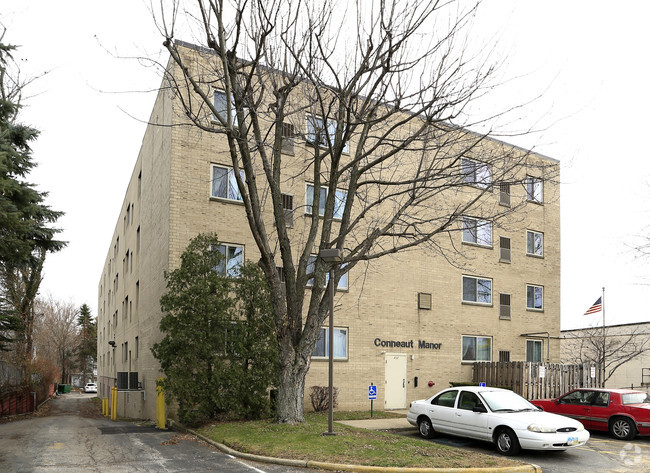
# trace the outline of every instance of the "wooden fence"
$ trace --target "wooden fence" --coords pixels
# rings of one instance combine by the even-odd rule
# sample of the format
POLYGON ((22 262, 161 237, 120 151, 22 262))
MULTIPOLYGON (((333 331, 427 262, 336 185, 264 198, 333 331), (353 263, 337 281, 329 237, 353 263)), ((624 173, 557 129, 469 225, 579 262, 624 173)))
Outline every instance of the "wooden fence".
POLYGON ((473 376, 473 382, 478 383, 485 382, 487 386, 504 387, 512 390, 529 400, 544 398, 555 398, 573 389, 581 387, 601 387, 602 372, 599 365, 591 364, 572 364, 544 363, 516 361, 514 362, 480 362, 474 363, 473 376))

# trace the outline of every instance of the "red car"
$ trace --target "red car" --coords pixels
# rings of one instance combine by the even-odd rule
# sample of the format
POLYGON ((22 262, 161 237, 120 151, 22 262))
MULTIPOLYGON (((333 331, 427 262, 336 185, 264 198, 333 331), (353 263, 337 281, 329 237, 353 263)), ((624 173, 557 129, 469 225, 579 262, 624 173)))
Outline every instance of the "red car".
POLYGON ((530 401, 535 405, 548 412, 560 414, 581 421, 586 429, 609 431, 616 439, 627 440, 634 438, 637 434, 644 435, 650 435, 650 395, 643 391, 623 389, 611 389, 584 388, 571 391, 556 399, 544 399, 530 401))

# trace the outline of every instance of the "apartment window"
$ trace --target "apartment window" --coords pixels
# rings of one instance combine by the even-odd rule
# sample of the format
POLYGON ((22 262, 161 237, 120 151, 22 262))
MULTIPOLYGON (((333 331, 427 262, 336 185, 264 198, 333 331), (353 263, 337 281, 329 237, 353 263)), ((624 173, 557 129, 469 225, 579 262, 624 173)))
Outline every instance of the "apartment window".
MULTIPOLYGON (((346 271, 340 278, 337 286, 337 290, 348 290, 348 274, 346 271)), ((317 255, 310 255, 308 261, 306 270, 307 274, 314 272, 315 268, 315 264, 318 257, 317 255)), ((308 281, 308 286, 313 286, 314 281, 312 277, 308 281)), ((326 273, 326 280, 325 285, 327 285, 329 281, 329 270, 326 273)), ((344 267, 345 263, 341 266, 344 267)))
POLYGON ((542 362, 542 352, 543 342, 540 340, 526 340, 526 362, 542 362))
MULTIPOLYGON (((214 107, 220 117, 227 123, 228 109, 228 104, 225 92, 219 91, 214 91, 214 107)), ((230 100, 230 106, 233 126, 237 124, 235 105, 233 100, 230 100)))
MULTIPOLYGON (((348 329, 346 328, 334 327, 333 340, 333 359, 347 359, 348 333, 348 329)), ((317 358, 329 358, 329 328, 320 328, 319 335, 312 353, 312 357, 317 358)))
POLYGON ((138 255, 140 251, 141 234, 140 229, 140 225, 137 229, 136 234, 136 248, 138 255))
POLYGON ((462 362, 491 361, 492 343, 492 338, 485 336, 462 336, 462 362))
POLYGON ((469 276, 462 276, 462 283, 463 288, 462 295, 462 301, 465 302, 485 304, 492 304, 492 281, 493 280, 469 276))
POLYGON ((240 269, 243 263, 244 247, 235 245, 221 244, 216 248, 222 255, 221 261, 215 269, 217 273, 230 276, 231 277, 238 277, 240 273, 240 269))
POLYGON ((293 217, 294 215, 294 196, 286 194, 281 194, 282 202, 282 206, 284 211, 286 227, 291 228, 293 227, 294 221, 293 217))
POLYGON ((511 294, 499 293, 499 319, 510 320, 511 318, 511 294))
MULTIPOLYGON (((212 165, 212 189, 211 193, 212 197, 231 200, 242 201, 242 197, 238 187, 235 172, 231 167, 212 165)), ((243 181, 244 179, 244 173, 240 170, 240 176, 243 181)))
POLYGON ((499 353, 499 362, 510 362, 510 351, 502 350, 500 350, 499 353))
POLYGON ((281 151, 286 154, 294 155, 294 138, 296 134, 294 125, 290 123, 282 123, 282 140, 281 151))
MULTIPOLYGON (((322 118, 308 114, 306 117, 307 127, 306 141, 310 144, 317 145, 322 148, 328 148, 328 136, 330 141, 334 147, 337 124, 336 121, 328 120, 327 125, 327 131, 325 128, 324 123, 322 118)), ((349 151, 349 142, 345 142, 343 152, 348 153, 349 151)))
POLYGON ((511 205, 511 201, 510 184, 508 183, 500 183, 499 188, 499 204, 508 207, 511 205))
POLYGON ((527 230, 527 247, 526 251, 527 255, 536 256, 543 256, 543 233, 530 230, 527 230))
POLYGON ((504 262, 511 263, 511 242, 510 238, 504 237, 500 237, 499 250, 499 261, 504 262))
POLYGON ((463 182, 483 188, 488 187, 491 182, 491 171, 489 165, 480 162, 465 158, 461 158, 461 169, 463 182))
POLYGON ((492 246, 492 226, 491 222, 468 217, 463 217, 462 221, 463 233, 463 242, 486 246, 492 246))
POLYGON ((141 197, 142 181, 142 171, 140 171, 138 176, 137 187, 137 193, 139 199, 141 197))
POLYGON ((135 359, 137 360, 139 356, 139 338, 137 335, 135 338, 135 359))
POLYGON ((123 358, 123 362, 128 362, 128 352, 129 354, 128 347, 128 342, 125 342, 123 346, 124 348, 123 358))
POLYGON ((532 310, 543 310, 543 287, 534 285, 526 285, 527 293, 527 309, 532 310))
POLYGON ((532 202, 541 203, 543 202, 543 181, 539 178, 528 176, 526 179, 526 190, 527 200, 532 202))
MULTIPOLYGON (((333 217, 336 219, 342 219, 347 197, 347 191, 339 189, 336 189, 334 208, 334 213, 333 217)), ((311 215, 311 210, 314 200, 315 185, 312 184, 306 184, 306 213, 311 215)), ((319 216, 324 216, 325 208, 328 192, 328 188, 320 186, 319 211, 319 216)))

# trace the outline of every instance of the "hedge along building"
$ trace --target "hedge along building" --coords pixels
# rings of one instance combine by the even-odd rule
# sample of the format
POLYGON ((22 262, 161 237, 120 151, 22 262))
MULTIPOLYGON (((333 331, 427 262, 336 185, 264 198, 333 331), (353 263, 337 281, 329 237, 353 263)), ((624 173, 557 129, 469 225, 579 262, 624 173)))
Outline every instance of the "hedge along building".
MULTIPOLYGON (((205 72, 214 69, 213 52, 177 41, 175 50, 201 81, 200 91, 214 100, 211 107, 197 106, 195 85, 182 91, 183 71, 170 60, 147 127, 100 278, 98 305, 98 376, 100 396, 107 397, 111 386, 119 386, 118 415, 154 418, 156 379, 163 374, 150 349, 160 338, 160 298, 166 291, 164 273, 176 268, 189 241, 199 233, 214 232, 219 236, 229 272, 245 260, 266 261, 247 216, 248 206, 238 183, 222 117, 240 130, 257 119, 263 132, 245 143, 252 145, 266 135, 277 158, 280 194, 275 195, 259 155, 249 165, 241 161, 244 196, 254 190, 261 199, 259 219, 266 225, 273 267, 273 283, 281 284, 289 299, 304 290, 301 329, 313 328, 315 334, 305 382, 305 406, 309 407, 309 386, 328 384, 328 319, 310 317, 309 304, 326 315, 325 266, 317 257, 319 248, 341 247, 344 261, 335 275, 334 384, 338 389, 339 409, 359 409, 368 407, 368 385, 378 385, 377 408, 405 408, 411 399, 427 397, 455 381, 470 381, 474 361, 507 360, 559 361, 560 299, 560 206, 557 161, 437 121, 435 126, 419 117, 374 102, 375 112, 387 109, 386 120, 373 126, 391 130, 382 136, 393 145, 374 146, 361 131, 340 118, 324 117, 323 98, 334 101, 334 90, 317 91, 311 84, 299 83, 291 112, 279 123, 274 123, 268 95, 260 96, 254 112, 245 104, 228 101, 223 79, 205 72), (331 184, 332 154, 346 165, 366 163, 379 156, 386 159, 361 180, 346 176, 331 184), (417 125, 423 132, 396 152, 386 151, 417 125), (285 269, 286 254, 279 255, 289 240, 292 267, 285 269), (329 227, 336 233, 326 243, 318 239, 329 227), (200 126, 188 123, 188 110, 194 110, 200 126), (377 239, 365 239, 379 228, 384 230, 377 239), (239 112, 228 119, 229 104, 239 112), (415 246, 415 236, 429 236, 415 246)), ((264 70, 254 78, 262 83, 277 79, 279 72, 264 70)), ((234 155, 242 148, 237 140, 234 155)))

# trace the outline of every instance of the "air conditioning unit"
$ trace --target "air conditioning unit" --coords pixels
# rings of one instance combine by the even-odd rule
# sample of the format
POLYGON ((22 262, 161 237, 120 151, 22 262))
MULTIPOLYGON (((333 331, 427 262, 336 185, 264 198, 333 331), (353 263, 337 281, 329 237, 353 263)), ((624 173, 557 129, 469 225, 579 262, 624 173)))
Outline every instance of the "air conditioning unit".
POLYGON ((138 382, 138 372, 117 372, 117 384, 118 390, 136 390, 141 389, 141 383, 138 382))
POLYGON ((138 372, 129 372, 129 388, 127 389, 136 390, 139 388, 138 377, 138 372))

